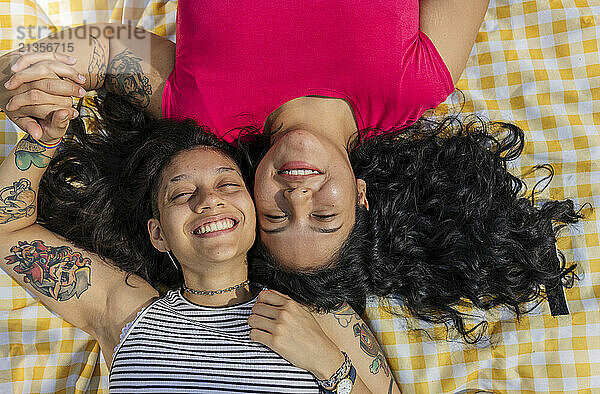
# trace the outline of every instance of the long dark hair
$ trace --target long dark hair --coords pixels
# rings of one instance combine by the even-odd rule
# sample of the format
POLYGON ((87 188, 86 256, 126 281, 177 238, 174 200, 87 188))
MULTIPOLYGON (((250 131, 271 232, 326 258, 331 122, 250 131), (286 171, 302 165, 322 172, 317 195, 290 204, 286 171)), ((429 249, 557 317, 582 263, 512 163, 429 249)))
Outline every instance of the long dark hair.
POLYGON ((219 151, 234 159, 247 179, 248 174, 243 155, 235 149, 192 121, 155 120, 146 116, 119 96, 108 94, 103 98, 97 98, 95 104, 88 108, 96 132, 88 132, 81 120, 72 122, 68 133, 41 181, 39 196, 39 221, 46 228, 65 237, 79 247, 98 254, 126 272, 136 274, 153 284, 178 285, 181 281, 180 275, 166 255, 157 251, 151 244, 147 232, 147 220, 157 216, 156 195, 162 171, 178 153, 198 147, 208 147, 219 151))
POLYGON ((358 302, 360 293, 401 299, 410 315, 426 321, 451 325, 466 341, 475 342, 483 330, 468 328, 462 306, 468 305, 487 310, 503 304, 520 316, 524 302, 543 299, 547 290, 572 284, 574 267, 566 267, 563 256, 556 250, 556 234, 564 223, 575 223, 580 217, 571 200, 546 202, 537 206, 534 191, 529 198, 525 197, 525 183, 507 171, 507 163, 519 157, 524 147, 524 132, 515 125, 500 122, 490 123, 473 117, 462 122, 457 115, 439 121, 423 120, 407 128, 389 131, 368 139, 357 140, 349 149, 349 156, 356 178, 365 179, 370 210, 359 216, 348 240, 337 252, 321 275, 289 272, 278 264, 275 258, 263 248, 256 250, 262 261, 253 268, 274 282, 273 286, 290 291, 291 296, 313 304, 318 309, 330 310, 334 307, 330 301, 351 300, 358 302), (312 301, 302 294, 302 288, 318 288, 328 295, 330 288, 343 292, 334 298, 312 297, 312 301), (332 287, 341 279, 330 272, 365 272, 369 280, 354 280, 345 276, 346 283, 332 287))

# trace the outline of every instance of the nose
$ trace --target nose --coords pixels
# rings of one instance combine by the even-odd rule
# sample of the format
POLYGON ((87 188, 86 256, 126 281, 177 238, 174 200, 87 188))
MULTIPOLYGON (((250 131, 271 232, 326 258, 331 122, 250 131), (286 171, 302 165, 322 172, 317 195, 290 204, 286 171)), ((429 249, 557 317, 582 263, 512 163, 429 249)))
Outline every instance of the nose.
POLYGON ((207 210, 214 209, 220 207, 224 207, 225 205, 224 201, 216 194, 211 192, 212 193, 206 193, 202 195, 198 195, 196 199, 192 201, 192 209, 194 212, 201 213, 207 210))
POLYGON ((289 203, 294 214, 299 217, 303 215, 309 208, 312 200, 313 192, 311 188, 303 187, 296 188, 290 188, 286 189, 283 193, 284 197, 289 203))

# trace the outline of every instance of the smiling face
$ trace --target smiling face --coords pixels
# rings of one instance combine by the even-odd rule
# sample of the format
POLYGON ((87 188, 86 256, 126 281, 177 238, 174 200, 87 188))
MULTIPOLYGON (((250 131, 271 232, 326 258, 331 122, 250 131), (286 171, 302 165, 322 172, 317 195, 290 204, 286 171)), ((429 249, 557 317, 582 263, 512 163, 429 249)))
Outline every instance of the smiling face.
POLYGON ((245 261, 246 255, 254 241, 256 221, 253 202, 238 168, 233 160, 220 152, 209 148, 197 148, 192 150, 181 152, 172 159, 170 164, 163 170, 158 191, 157 202, 160 217, 148 220, 148 228, 153 245, 160 251, 172 251, 183 267, 205 263, 220 263, 237 260, 245 261))
POLYGON ((254 192, 261 240, 274 257, 286 268, 299 271, 315 269, 324 266, 341 246, 348 236, 354 224, 356 203, 366 205, 364 181, 355 179, 346 151, 325 137, 303 130, 293 130, 279 137, 260 163, 256 171, 254 192))

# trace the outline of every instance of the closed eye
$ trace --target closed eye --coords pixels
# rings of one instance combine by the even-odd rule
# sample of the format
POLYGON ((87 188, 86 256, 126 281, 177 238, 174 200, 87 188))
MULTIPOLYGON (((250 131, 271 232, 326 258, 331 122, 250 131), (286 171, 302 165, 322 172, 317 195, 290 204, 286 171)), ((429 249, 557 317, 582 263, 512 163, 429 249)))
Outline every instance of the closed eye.
POLYGON ((265 214, 265 217, 269 219, 276 220, 281 220, 286 218, 288 216, 284 214, 280 215, 273 215, 265 214))
POLYGON ((194 194, 191 192, 184 192, 174 195, 171 199, 171 201, 173 201, 182 197, 183 197, 194 194))
POLYGON ((321 222, 328 222, 333 221, 337 214, 312 214, 313 217, 317 220, 321 222))

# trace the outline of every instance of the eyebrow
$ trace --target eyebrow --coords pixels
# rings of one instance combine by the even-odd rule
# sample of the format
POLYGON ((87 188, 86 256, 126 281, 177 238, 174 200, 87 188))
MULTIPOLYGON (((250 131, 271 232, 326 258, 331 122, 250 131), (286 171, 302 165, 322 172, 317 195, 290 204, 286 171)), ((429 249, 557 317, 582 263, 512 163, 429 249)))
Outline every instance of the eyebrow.
MULTIPOLYGON (((213 171, 213 174, 219 174, 225 172, 231 171, 235 172, 239 175, 241 176, 241 175, 237 169, 230 167, 219 167, 213 171)), ((191 175, 187 174, 180 174, 170 179, 168 183, 174 183, 185 179, 189 179, 191 175)))
MULTIPOLYGON (((342 225, 338 227, 329 229, 325 228, 321 228, 310 226, 311 229, 316 232, 323 233, 327 234, 334 233, 341 229, 342 225)), ((271 230, 265 230, 265 229, 261 227, 261 229, 263 232, 268 234, 279 233, 285 230, 288 226, 287 225, 271 230)))

